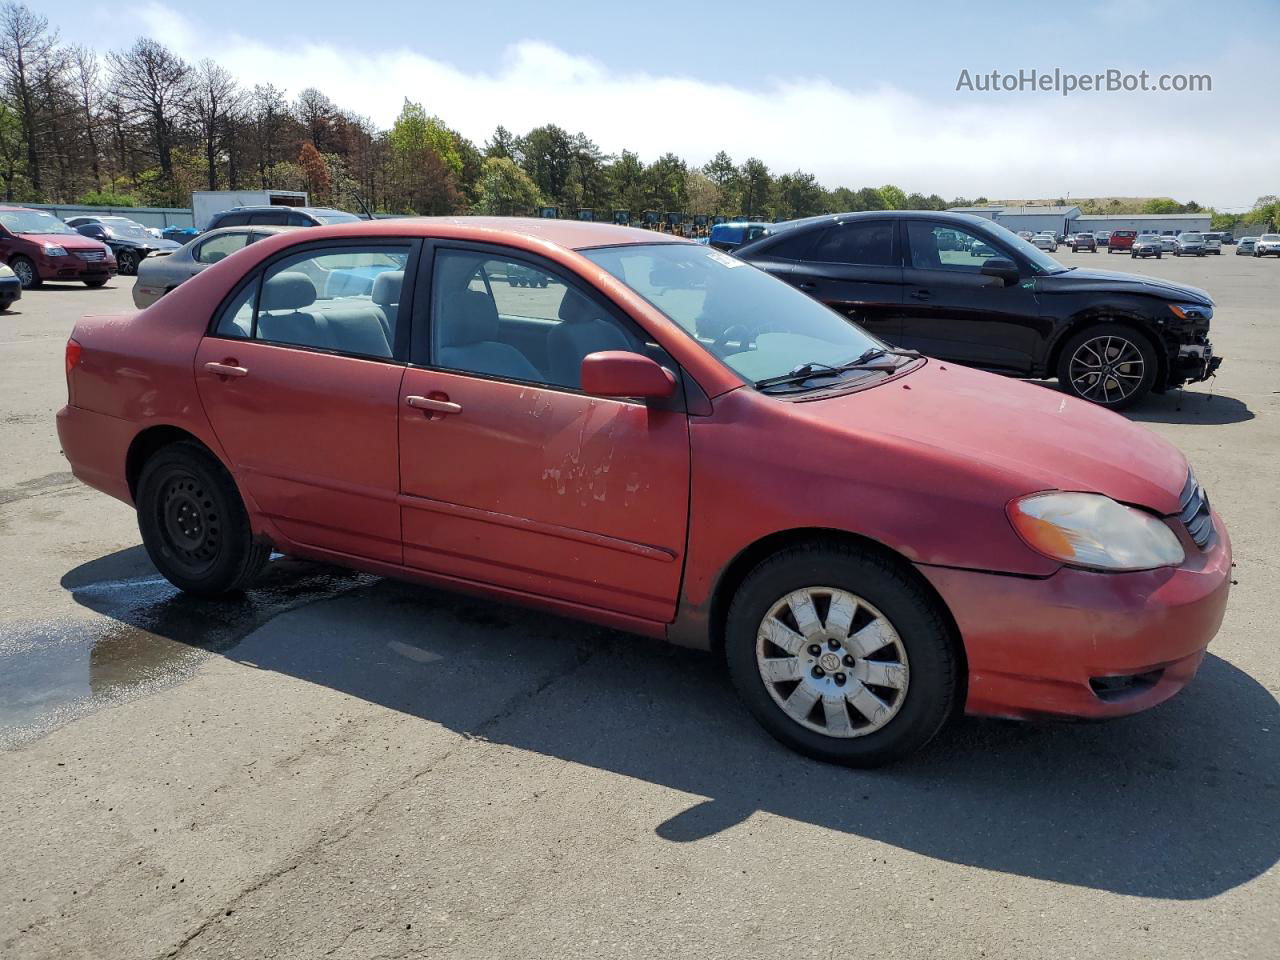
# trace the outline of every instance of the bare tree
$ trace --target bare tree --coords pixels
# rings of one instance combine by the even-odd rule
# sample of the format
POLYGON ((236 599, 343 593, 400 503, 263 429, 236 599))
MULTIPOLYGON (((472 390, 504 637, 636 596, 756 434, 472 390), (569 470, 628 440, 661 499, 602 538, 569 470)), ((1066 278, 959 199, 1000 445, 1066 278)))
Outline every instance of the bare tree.
POLYGON ((119 102, 128 121, 143 128, 150 137, 150 151, 158 163, 162 180, 167 187, 173 188, 173 151, 178 142, 183 105, 187 102, 191 81, 191 68, 179 57, 163 45, 149 38, 139 38, 128 51, 108 53, 107 58, 112 93, 119 102))
POLYGON ((314 88, 307 88, 300 92, 295 103, 295 113, 306 129, 307 135, 317 150, 324 151, 329 145, 328 141, 338 109, 326 95, 314 88))
POLYGON ((288 107, 284 91, 270 84, 256 85, 250 94, 248 107, 249 121, 252 127, 254 145, 257 155, 257 164, 261 187, 267 187, 267 171, 281 155, 280 137, 282 129, 287 119, 288 107))
POLYGON ((49 62, 56 52, 59 35, 56 30, 50 30, 47 18, 33 13, 24 3, 6 2, 0 9, 0 77, 9 96, 17 105, 26 149, 27 175, 36 194, 42 193, 41 159, 39 146, 40 136, 37 113, 38 84, 41 77, 47 74, 49 62))
POLYGON ((208 190, 218 190, 218 162, 221 150, 229 142, 230 120, 239 107, 240 94, 234 79, 229 72, 210 59, 203 59, 196 67, 193 73, 186 103, 187 112, 201 141, 206 161, 208 190))
POLYGON ((98 60, 95 51, 83 46, 74 46, 69 51, 70 70, 79 113, 84 124, 84 133, 90 159, 93 180, 96 190, 102 190, 99 137, 101 92, 98 60))

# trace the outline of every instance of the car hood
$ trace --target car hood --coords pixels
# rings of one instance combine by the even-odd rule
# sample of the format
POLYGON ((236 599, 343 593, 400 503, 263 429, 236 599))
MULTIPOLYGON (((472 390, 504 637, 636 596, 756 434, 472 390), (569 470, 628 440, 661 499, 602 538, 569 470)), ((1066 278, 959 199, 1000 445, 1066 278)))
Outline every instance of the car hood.
POLYGON ((1178 449, 1154 433, 1117 414, 1052 389, 928 359, 920 369, 870 389, 798 404, 803 412, 863 437, 875 435, 889 448, 929 446, 959 466, 989 475, 993 489, 1026 493, 1052 489, 1098 493, 1166 515, 1176 513, 1188 473, 1188 462, 1178 449))
POLYGON ((55 245, 60 246, 69 251, 77 250, 92 251, 99 251, 105 249, 105 245, 99 241, 77 234, 20 234, 22 238, 41 245, 55 245))
MULTIPOLYGON (((1066 272, 1042 277, 1040 283, 1047 289, 1058 288, 1076 290, 1095 289, 1112 291, 1120 289, 1180 302, 1197 302, 1213 306, 1213 300, 1205 290, 1187 285, 1170 282, 1148 276, 1087 268, 1076 268, 1066 272)), ((1159 241, 1151 241, 1157 245, 1159 241)))

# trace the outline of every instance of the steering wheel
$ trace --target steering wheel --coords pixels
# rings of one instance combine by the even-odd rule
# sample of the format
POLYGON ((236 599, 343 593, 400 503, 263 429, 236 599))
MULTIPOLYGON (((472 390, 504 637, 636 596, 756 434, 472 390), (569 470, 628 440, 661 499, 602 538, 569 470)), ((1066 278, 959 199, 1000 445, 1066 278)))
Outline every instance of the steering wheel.
POLYGON ((736 342, 744 349, 749 349, 753 336, 752 331, 742 324, 733 324, 726 328, 714 342, 714 347, 720 351, 727 352, 729 342, 736 342))

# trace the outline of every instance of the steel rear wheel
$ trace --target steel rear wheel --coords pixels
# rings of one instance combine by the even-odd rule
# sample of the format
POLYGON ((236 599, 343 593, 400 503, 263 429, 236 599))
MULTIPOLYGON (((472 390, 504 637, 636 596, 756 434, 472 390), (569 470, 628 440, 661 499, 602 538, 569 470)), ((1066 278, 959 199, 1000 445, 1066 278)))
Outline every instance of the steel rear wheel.
POLYGON ((162 448, 145 463, 139 478, 136 498, 140 531, 150 559, 162 575, 181 590, 202 595, 217 595, 245 588, 260 571, 270 554, 270 545, 253 540, 247 514, 232 478, 212 454, 195 443, 182 442, 162 448))
POLYGON ((726 626, 725 652, 731 676, 742 700, 766 730, 784 744, 815 759, 861 767, 875 766, 910 755, 933 738, 952 712, 958 695, 960 659, 937 601, 904 567, 887 558, 843 544, 817 542, 784 550, 762 562, 743 580, 732 601, 726 626))
POLYGON ((1124 409, 1141 399, 1149 392, 1156 376, 1157 364, 1154 348, 1146 337, 1133 329, 1116 324, 1099 324, 1085 329, 1071 338, 1063 348, 1059 362, 1058 377, 1061 384, 1075 396, 1112 409, 1124 409))

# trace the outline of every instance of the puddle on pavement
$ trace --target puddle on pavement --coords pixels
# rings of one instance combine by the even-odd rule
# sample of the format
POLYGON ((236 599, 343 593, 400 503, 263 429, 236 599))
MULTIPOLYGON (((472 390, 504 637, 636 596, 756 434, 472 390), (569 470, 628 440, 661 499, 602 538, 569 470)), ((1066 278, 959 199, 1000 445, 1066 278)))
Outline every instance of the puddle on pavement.
POLYGON ((181 593, 153 572, 133 577, 74 582, 71 574, 63 581, 78 603, 92 613, 87 618, 18 621, 0 625, 0 749, 9 749, 32 741, 60 725, 102 707, 186 680, 210 656, 228 651, 255 630, 281 613, 376 582, 376 577, 277 556, 264 572, 259 586, 239 596, 222 600, 198 599, 181 593))

